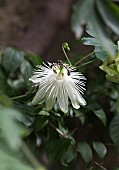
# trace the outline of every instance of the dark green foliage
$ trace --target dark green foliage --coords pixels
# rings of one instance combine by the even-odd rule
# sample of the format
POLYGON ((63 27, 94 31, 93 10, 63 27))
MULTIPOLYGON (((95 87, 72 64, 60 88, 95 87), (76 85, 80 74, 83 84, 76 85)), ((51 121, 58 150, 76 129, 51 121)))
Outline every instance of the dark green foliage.
POLYGON ((94 111, 94 114, 100 119, 102 123, 106 126, 106 117, 105 112, 101 109, 94 111))
POLYGON ((79 142, 78 145, 78 149, 85 162, 88 164, 92 159, 92 152, 90 147, 89 144, 88 144, 85 142, 79 142))
POLYGON ((119 18, 119 10, 118 6, 117 6, 113 3, 111 1, 105 0, 106 1, 101 0, 97 0, 96 2, 98 7, 98 9, 100 13, 100 14, 104 20, 104 21, 113 31, 114 32, 118 35, 119 35, 119 22, 118 24, 119 18))
MULTIPOLYGON (((66 115, 60 110, 58 105, 55 105, 53 109, 49 111, 46 110, 44 103, 34 106, 30 104, 34 96, 37 91, 37 87, 32 87, 32 84, 29 80, 35 67, 42 64, 42 59, 31 52, 23 52, 14 48, 6 48, 1 51, 0 56, 0 170, 6 170, 10 169, 13 170, 46 170, 38 161, 43 159, 42 153, 48 157, 50 163, 61 162, 62 166, 69 170, 78 159, 77 155, 80 155, 84 161, 88 170, 101 169, 99 168, 103 165, 96 163, 94 155, 97 155, 102 162, 107 152, 106 144, 109 143, 116 146, 114 147, 119 150, 119 115, 119 88, 114 84, 106 80, 102 71, 99 70, 100 63, 103 62, 100 68, 106 72, 106 78, 111 81, 119 83, 119 79, 118 75, 119 69, 119 65, 118 58, 119 58, 117 46, 113 42, 111 36, 118 34, 119 26, 118 19, 119 21, 119 9, 115 4, 110 1, 96 0, 82 0, 76 3, 72 17, 72 28, 77 36, 79 38, 83 30, 83 25, 87 23, 86 32, 91 36, 82 38, 83 45, 89 45, 94 47, 94 52, 91 53, 91 59, 87 61, 92 65, 85 68, 83 66, 83 71, 87 78, 87 86, 86 97, 87 105, 76 110, 69 104, 69 111, 66 115), (89 62, 96 58, 97 63, 92 64, 89 62), (104 134, 99 130, 104 128, 104 134), (107 136, 103 139, 104 135, 107 136)), ((83 58, 78 62, 80 72, 80 66, 87 65, 84 63, 81 65, 83 58)), ((66 42, 63 47, 68 50, 70 49, 66 42)))
MULTIPOLYGON (((1 50, 0 63, 0 169, 5 170, 11 169, 12 170, 33 170, 37 166, 39 170, 45 170, 45 169, 39 162, 36 166, 36 163, 33 163, 33 167, 31 164, 32 162, 29 163, 29 157, 26 153, 30 151, 29 150, 24 144, 21 140, 26 137, 31 133, 31 129, 27 127, 33 123, 33 119, 30 115, 28 116, 27 114, 31 113, 32 115, 33 107, 29 106, 28 102, 30 99, 27 94, 24 94, 28 88, 31 89, 31 87, 29 83, 29 76, 31 76, 33 68, 32 64, 26 59, 28 55, 23 52, 13 48, 7 48, 2 51, 1 50), (26 156, 26 157, 23 155, 22 150, 26 156), (19 97, 15 95, 20 95, 19 97), (26 115, 23 114, 25 113, 26 115)), ((38 64, 40 64, 42 60, 37 60, 38 64)), ((35 59, 35 54, 34 57, 35 59)))
POLYGON ((36 131, 38 131, 43 128, 48 124, 48 118, 46 117, 41 116, 37 118, 35 123, 35 127, 36 131))
POLYGON ((71 139, 70 139, 62 138, 64 139, 60 139, 56 141, 50 143, 49 146, 49 150, 48 148, 49 152, 49 158, 51 161, 55 161, 61 159, 63 157, 66 159, 68 159, 68 157, 67 153, 71 143, 71 139))
POLYGON ((3 54, 1 55, 3 55, 2 59, 1 63, 2 61, 2 65, 7 73, 10 73, 8 74, 15 72, 19 67, 23 60, 24 54, 24 52, 17 50, 13 48, 7 48, 3 50, 3 54))
POLYGON ((101 0, 87 0, 83 1, 83 0, 76 3, 73 10, 72 21, 71 26, 72 24, 72 29, 75 33, 76 35, 76 37, 80 37, 83 31, 83 25, 88 24, 93 31, 93 34, 96 39, 98 39, 99 43, 102 47, 104 51, 106 51, 109 55, 114 56, 115 54, 115 49, 111 40, 109 37, 110 37, 110 30, 106 27, 110 27, 115 34, 119 35, 119 12, 119 7, 110 1, 106 0, 105 1, 101 0))
MULTIPOLYGON (((119 132, 118 134, 119 128, 119 115, 116 115, 112 120, 110 126, 110 136, 113 142, 118 146, 119 144, 119 132)), ((118 149, 119 151, 119 146, 118 149)))
POLYGON ((95 150, 98 156, 102 159, 104 158, 107 152, 107 150, 104 144, 100 142, 93 142, 93 147, 95 150))
MULTIPOLYGON (((82 142, 82 140, 76 140, 74 136, 77 127, 71 128, 69 123, 67 127, 67 118, 75 117, 75 119, 78 119, 82 128, 89 124, 93 122, 96 116, 102 123, 102 127, 106 126, 107 119, 106 114, 103 109, 93 98, 94 96, 89 98, 90 100, 85 107, 81 107, 79 110, 73 109, 70 105, 69 109, 69 113, 66 115, 60 111, 58 106, 55 106, 51 111, 47 111, 44 104, 33 106, 30 103, 37 89, 32 87, 32 86, 29 82, 29 78, 31 75, 34 68, 35 64, 41 64, 41 60, 34 55, 27 53, 20 52, 15 49, 15 54, 12 58, 14 62, 16 57, 19 53, 22 54, 21 59, 19 59, 15 69, 12 70, 6 69, 4 57, 6 49, 4 49, 1 56, 2 58, 0 66, 1 70, 0 79, 3 84, 1 84, 0 103, 0 119, 1 137, 1 141, 6 147, 10 148, 10 152, 6 152, 1 144, 0 154, 4 155, 3 158, 0 156, 1 161, 2 159, 11 161, 11 165, 12 169, 15 169, 16 164, 21 168, 24 170, 30 170, 34 167, 39 166, 43 170, 42 165, 36 163, 35 165, 30 162, 29 164, 29 157, 27 154, 24 162, 22 162, 23 157, 21 153, 22 151, 26 153, 26 149, 24 145, 23 139, 28 142, 28 144, 33 151, 37 150, 35 154, 40 154, 39 150, 40 145, 43 145, 48 154, 50 162, 55 162, 60 161, 63 166, 67 167, 74 162, 77 158, 78 151, 89 168, 92 161, 93 154, 93 151, 90 144, 93 143, 93 147, 99 157, 103 159, 106 154, 107 150, 105 145, 100 141, 88 143, 88 141, 82 142), (94 114, 94 118, 90 118, 90 114, 94 114), (20 153, 21 157, 15 156, 20 153), (9 154, 14 155, 9 158, 9 154), (13 165, 12 163, 13 161, 17 163, 13 165)), ((110 135, 113 141, 117 143, 118 135, 113 135, 116 134, 117 129, 114 129, 115 123, 115 119, 111 121, 110 130, 110 135)), ((4 160, 0 168, 7 170, 8 164, 4 165, 4 160)), ((94 89, 88 89, 88 94, 93 93, 94 89)), ((12 52, 12 48, 7 48, 10 49, 10 56, 12 52)), ((113 94, 111 97, 115 99, 113 94)))

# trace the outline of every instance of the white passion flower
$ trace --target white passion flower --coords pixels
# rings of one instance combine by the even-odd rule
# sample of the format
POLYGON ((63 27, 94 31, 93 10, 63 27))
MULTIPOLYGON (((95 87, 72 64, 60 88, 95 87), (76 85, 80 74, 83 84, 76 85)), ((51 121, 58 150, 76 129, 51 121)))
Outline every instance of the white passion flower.
POLYGON ((39 86, 38 92, 36 94, 32 102, 33 105, 40 103, 44 101, 46 102, 46 108, 47 110, 51 110, 56 102, 58 102, 60 108, 64 113, 68 113, 69 98, 72 104, 72 105, 75 109, 79 109, 80 107, 80 105, 86 105, 86 102, 82 96, 82 95, 84 92, 85 88, 84 87, 86 78, 79 72, 74 71, 76 70, 75 67, 71 66, 72 65, 65 64, 60 61, 59 63, 48 63, 47 66, 44 62, 44 65, 37 66, 38 69, 33 72, 33 75, 29 80, 33 82, 35 86, 36 85, 39 86))

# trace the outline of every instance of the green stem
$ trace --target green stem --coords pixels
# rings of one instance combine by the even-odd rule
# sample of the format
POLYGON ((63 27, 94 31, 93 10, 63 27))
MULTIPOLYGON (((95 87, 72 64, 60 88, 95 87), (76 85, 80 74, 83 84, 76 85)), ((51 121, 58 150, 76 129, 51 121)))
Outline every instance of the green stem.
POLYGON ((92 60, 87 62, 80 65, 81 66, 79 66, 75 68, 79 68, 85 65, 87 65, 97 60, 98 59, 94 59, 92 60))
POLYGON ((10 98, 11 99, 13 100, 16 99, 22 98, 27 96, 29 94, 27 93, 19 96, 18 96, 10 98))
POLYGON ((21 148, 23 152, 29 161, 35 168, 37 170, 44 170, 46 169, 42 166, 44 165, 41 165, 32 153, 28 147, 25 142, 22 141, 22 143, 21 148))
POLYGON ((65 135, 56 127, 51 123, 49 123, 50 126, 54 129, 56 129, 54 130, 60 134, 60 135, 64 137, 65 135))
POLYGON ((62 49, 67 60, 70 66, 71 65, 72 65, 68 57, 64 48, 64 43, 62 46, 62 49))
POLYGON ((89 54, 85 56, 81 59, 75 63, 75 67, 77 65, 85 59, 89 57, 90 56, 96 52, 94 51, 89 54))

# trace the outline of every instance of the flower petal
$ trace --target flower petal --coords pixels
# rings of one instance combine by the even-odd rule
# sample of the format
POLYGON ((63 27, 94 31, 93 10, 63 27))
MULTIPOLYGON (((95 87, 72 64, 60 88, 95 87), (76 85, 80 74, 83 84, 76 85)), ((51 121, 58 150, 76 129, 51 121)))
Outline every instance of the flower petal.
POLYGON ((41 91, 40 87, 39 89, 32 101, 31 104, 35 105, 35 104, 43 102, 45 99, 45 90, 41 92, 41 91))
POLYGON ((57 87, 58 89, 57 99, 61 110, 65 113, 69 112, 68 111, 68 96, 63 83, 59 83, 58 86, 60 87, 57 87))
POLYGON ((42 83, 39 87, 39 89, 34 98, 32 102, 30 102, 34 105, 38 103, 40 103, 44 101, 47 91, 52 87, 53 82, 51 81, 50 81, 46 83, 42 82, 42 83))
POLYGON ((47 98, 46 103, 46 108, 48 111, 52 109, 54 105, 54 101, 55 102, 53 98, 51 97, 49 98, 47 98))
POLYGON ((75 87, 76 86, 72 83, 74 82, 69 82, 71 83, 66 83, 65 87, 69 97, 74 108, 79 109, 80 107, 80 105, 85 105, 86 103, 82 96, 81 95, 75 87))

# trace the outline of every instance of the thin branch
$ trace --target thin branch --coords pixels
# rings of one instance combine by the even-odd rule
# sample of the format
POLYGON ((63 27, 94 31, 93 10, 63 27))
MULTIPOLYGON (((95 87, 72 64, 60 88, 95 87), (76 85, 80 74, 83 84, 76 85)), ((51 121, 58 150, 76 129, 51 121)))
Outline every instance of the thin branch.
POLYGON ((104 145, 112 147, 118 147, 119 145, 115 144, 108 143, 104 145))
POLYGON ((74 133, 78 128, 77 127, 75 128, 70 132, 67 133, 67 136, 69 134, 70 135, 74 134, 74 133))
POLYGON ((92 162, 95 164, 95 165, 103 170, 108 170, 108 169, 104 167, 99 163, 95 161, 92 162))
POLYGON ((66 134, 63 133, 56 127, 51 123, 49 123, 54 130, 55 128, 55 132, 56 130, 61 136, 66 137, 68 135, 72 135, 77 129, 77 127, 72 130, 71 132, 67 132, 66 134))
POLYGON ((56 127, 51 123, 49 123, 52 128, 56 130, 54 131, 57 131, 60 135, 64 137, 64 134, 56 127))
POLYGON ((35 92, 37 91, 32 89, 34 88, 32 88, 30 91, 25 93, 25 94, 13 97, 9 98, 12 100, 23 98, 29 95, 30 94, 34 93, 35 92))

